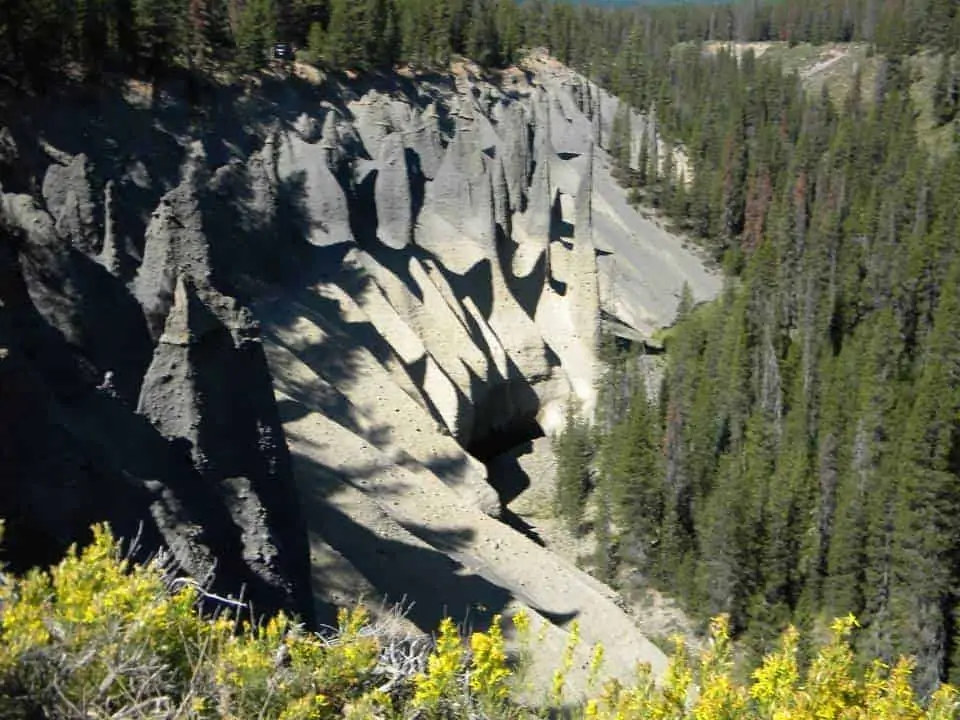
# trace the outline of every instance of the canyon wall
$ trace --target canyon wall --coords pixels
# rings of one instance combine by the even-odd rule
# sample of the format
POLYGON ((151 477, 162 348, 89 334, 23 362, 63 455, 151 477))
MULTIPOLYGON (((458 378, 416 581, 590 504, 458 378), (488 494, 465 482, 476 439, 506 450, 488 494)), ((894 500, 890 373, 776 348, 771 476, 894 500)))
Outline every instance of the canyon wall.
POLYGON ((255 90, 208 85, 191 90, 201 103, 191 108, 175 81, 151 88, 135 83, 17 102, 0 120, 0 516, 7 519, 6 559, 16 568, 52 561, 94 521, 105 520, 148 551, 165 545, 185 571, 253 601, 257 609, 292 608, 308 620, 360 595, 417 600, 411 619, 426 627, 441 610, 478 623, 519 603, 556 629, 575 617, 627 667, 639 656, 663 664, 658 650, 637 635, 610 591, 549 552, 508 508, 522 488, 501 472, 518 446, 557 431, 570 398, 591 410, 597 376, 595 353, 602 316, 642 338, 671 323, 685 282, 699 301, 715 295, 720 284, 677 239, 637 212, 611 177, 607 145, 618 100, 556 63, 542 62, 486 80, 469 64, 444 77, 386 76, 351 83, 265 75, 255 90))

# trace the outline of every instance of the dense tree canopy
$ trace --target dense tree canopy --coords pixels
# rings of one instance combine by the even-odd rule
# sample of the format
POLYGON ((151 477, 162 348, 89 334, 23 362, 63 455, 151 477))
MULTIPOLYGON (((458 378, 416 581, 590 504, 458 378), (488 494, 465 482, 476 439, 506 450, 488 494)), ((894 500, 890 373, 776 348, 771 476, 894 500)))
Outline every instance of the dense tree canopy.
MULTIPOLYGON (((889 661, 903 651, 918 657, 917 685, 930 690, 940 678, 958 679, 960 576, 960 258, 960 160, 954 146, 931 149, 918 138, 916 80, 904 53, 934 51, 941 60, 931 97, 938 124, 956 121, 956 3, 896 4, 899 22, 876 4, 825 3, 814 13, 806 3, 624 12, 635 19, 602 51, 575 60, 642 112, 655 112, 660 133, 685 151, 691 182, 624 169, 624 176, 707 249, 727 270, 726 288, 718 302, 683 312, 668 341, 668 365, 656 416, 640 393, 623 416, 643 418, 660 439, 659 466, 646 451, 648 434, 600 422, 598 506, 610 503, 606 482, 633 512, 610 512, 620 563, 637 569, 701 617, 730 612, 734 629, 758 658, 788 621, 817 629, 831 616, 852 612, 865 622, 859 649, 889 661), (721 18, 733 37, 835 40, 864 37, 877 43, 877 71, 868 85, 858 71, 843 102, 805 91, 800 77, 748 51, 705 53, 697 43, 675 46, 675 40, 710 37, 721 18), (755 23, 743 34, 743 17, 755 23)), ((623 165, 629 140, 616 135, 624 121, 615 119, 610 151, 623 165)))
MULTIPOLYGON (((927 46, 955 53, 960 23, 954 0, 804 0, 789 3, 746 0, 729 4, 601 7, 559 0, 215 0, 0 0, 0 64, 7 78, 42 85, 68 66, 80 67, 91 77, 108 67, 153 74, 178 66, 195 67, 211 60, 235 62, 241 70, 251 70, 268 61, 267 45, 276 39, 291 42, 328 67, 372 68, 402 61, 443 65, 452 53, 463 53, 491 67, 515 61, 520 47, 546 46, 563 61, 592 69, 600 80, 623 79, 626 64, 639 73, 632 78, 640 87, 655 67, 621 51, 640 42, 649 50, 665 54, 676 42, 711 40, 783 40, 813 42, 860 40, 875 43, 881 53, 908 54, 927 46)), ((946 82, 944 98, 957 93, 946 82)), ((943 112, 951 113, 949 100, 943 112)))

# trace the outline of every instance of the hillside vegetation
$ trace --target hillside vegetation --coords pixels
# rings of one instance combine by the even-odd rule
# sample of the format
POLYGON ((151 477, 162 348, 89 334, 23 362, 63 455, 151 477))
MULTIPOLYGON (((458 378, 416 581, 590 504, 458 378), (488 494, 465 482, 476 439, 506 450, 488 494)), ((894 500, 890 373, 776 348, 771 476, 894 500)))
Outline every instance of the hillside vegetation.
POLYGON ((515 617, 510 630, 520 635, 522 651, 515 663, 506 656, 501 625, 463 637, 452 621, 442 621, 434 644, 414 644, 370 623, 363 610, 340 611, 338 627, 313 635, 282 614, 254 627, 234 602, 209 596, 193 584, 171 582, 161 558, 147 565, 129 564, 107 527, 96 527, 92 544, 49 569, 18 578, 0 573, 0 715, 5 718, 125 718, 179 720, 209 718, 258 718, 269 720, 427 718, 545 718, 561 706, 574 717, 596 720, 663 718, 701 720, 789 718, 794 719, 946 720, 958 716, 957 690, 944 685, 922 706, 909 685, 912 663, 905 658, 890 666, 875 662, 864 673, 855 669, 849 639, 858 626, 852 617, 834 622, 830 638, 813 654, 806 672, 798 666, 798 634, 791 628, 746 685, 733 681, 730 640, 724 617, 711 623, 711 644, 696 658, 687 657, 679 640, 662 684, 654 684, 647 668, 639 667, 633 684, 604 682, 603 647, 591 652, 589 697, 568 697, 565 682, 579 638, 575 624, 550 686, 534 705, 516 703, 526 661, 539 649, 524 615, 515 617), (207 615, 199 612, 198 601, 208 600, 207 615))
MULTIPOLYGON (((707 43, 703 47, 709 52, 731 52, 740 58, 750 50, 757 59, 778 63, 786 73, 797 73, 805 88, 813 94, 819 94, 824 88, 838 108, 849 95, 851 86, 858 84, 861 89, 863 103, 870 104, 874 102, 874 89, 878 73, 886 59, 875 52, 873 46, 865 42, 831 43, 822 46, 805 43, 793 44, 782 41, 707 43)), ((941 121, 935 109, 935 89, 944 61, 950 64, 950 56, 931 50, 925 50, 905 59, 911 80, 910 94, 917 114, 917 133, 930 152, 939 153, 951 148, 953 129, 952 123, 941 121)))
MULTIPOLYGON (((960 491, 960 399, 958 326, 960 159, 956 150, 956 31, 954 8, 934 3, 905 3, 898 22, 870 3, 838 14, 829 2, 821 16, 807 3, 732 6, 730 18, 747 22, 707 53, 698 41, 664 52, 641 18, 614 47, 609 85, 638 107, 656 111, 660 132, 683 147, 694 177, 689 184, 633 170, 628 181, 725 264, 728 283, 720 301, 700 308, 682 302, 677 326, 668 336, 667 375, 654 407, 647 407, 648 387, 625 381, 586 455, 595 473, 586 473, 580 495, 603 521, 596 534, 616 540, 612 564, 681 599, 689 611, 705 618, 726 611, 747 655, 756 663, 789 621, 819 633, 832 617, 852 611, 865 625, 855 644, 862 662, 907 653, 917 658, 916 684, 925 692, 955 674, 960 658, 956 620, 960 491), (869 41, 869 46, 777 44, 783 32, 794 41, 869 41), (863 53, 859 73, 841 74, 844 53, 863 53), (808 91, 819 73, 825 92, 808 91), (726 39, 755 44, 724 49, 726 39)), ((636 142, 622 122, 622 149, 636 142)))

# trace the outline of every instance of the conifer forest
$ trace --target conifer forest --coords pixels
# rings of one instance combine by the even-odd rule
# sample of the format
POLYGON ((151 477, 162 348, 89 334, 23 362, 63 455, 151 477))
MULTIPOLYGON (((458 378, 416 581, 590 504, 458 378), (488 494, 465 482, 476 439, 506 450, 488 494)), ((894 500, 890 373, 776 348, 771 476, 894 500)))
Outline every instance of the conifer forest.
POLYGON ((516 62, 526 48, 542 47, 655 119, 659 134, 688 159, 682 172, 643 138, 631 138, 629 118, 616 118, 609 150, 638 201, 653 207, 723 269, 725 286, 719 301, 696 306, 687 298, 665 340, 665 370, 659 387, 648 387, 633 354, 605 346, 606 368, 596 418, 582 418, 571 408, 558 451, 558 507, 574 530, 591 529, 600 548, 594 570, 609 581, 627 567, 703 621, 725 612, 742 647, 758 661, 790 622, 813 638, 834 618, 852 613, 863 626, 855 648, 865 658, 917 657, 917 686, 930 691, 942 680, 960 682, 960 154, 960 5, 954 0, 801 0, 604 7, 546 0, 0 0, 0 79, 26 92, 42 92, 67 72, 91 82, 111 72, 153 77, 223 68, 245 74, 268 64, 273 42, 291 42, 301 57, 327 70, 383 71, 399 63, 439 69, 461 54, 492 70, 516 62), (857 69, 841 94, 805 90, 802 76, 748 49, 704 51, 705 42, 866 43, 879 68, 868 76, 857 69), (917 94, 914 58, 925 57, 937 67, 929 92, 917 94), (929 143, 916 123, 921 102, 931 106, 939 140, 929 143), (631 148, 639 141, 641 161, 631 164, 631 148))

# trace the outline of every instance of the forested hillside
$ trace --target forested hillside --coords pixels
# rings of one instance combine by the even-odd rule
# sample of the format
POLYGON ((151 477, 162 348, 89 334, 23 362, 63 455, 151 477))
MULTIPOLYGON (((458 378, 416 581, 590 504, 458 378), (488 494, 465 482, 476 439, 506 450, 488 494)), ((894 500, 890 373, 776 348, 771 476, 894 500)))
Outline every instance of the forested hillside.
MULTIPOLYGON (((0 73, 9 82, 43 86, 64 69, 75 69, 90 79, 109 69, 156 75, 174 69, 230 65, 244 72, 266 64, 269 45, 276 40, 295 43, 302 57, 332 68, 372 69, 398 62, 444 65, 452 53, 464 53, 486 66, 515 62, 520 47, 547 46, 562 62, 590 68, 601 81, 630 59, 622 50, 635 49, 634 40, 663 57, 676 42, 695 40, 783 40, 818 43, 856 40, 875 43, 879 53, 910 54, 925 46, 955 52, 960 25, 952 0, 839 0, 764 3, 756 0, 724 4, 672 4, 663 7, 623 3, 612 6, 551 0, 281 0, 1 0, 0 11, 0 73)), ((652 70, 649 57, 643 65, 652 70)))
MULTIPOLYGON (((614 52, 606 81, 638 107, 653 110, 664 135, 683 144, 693 177, 658 183, 644 168, 654 161, 642 140, 640 168, 626 173, 641 194, 662 206, 678 225, 701 241, 728 270, 728 287, 719 303, 694 310, 687 302, 668 344, 668 370, 657 408, 649 408, 642 384, 619 382, 616 400, 633 395, 630 403, 608 402, 593 449, 599 479, 591 482, 587 473, 561 471, 561 489, 569 499, 593 490, 598 538, 618 538, 616 557, 601 559, 640 569, 654 585, 674 593, 698 616, 728 611, 748 650, 760 652, 790 620, 817 629, 828 618, 851 611, 865 622, 858 646, 864 655, 891 659, 903 651, 918 656, 918 683, 926 689, 955 674, 960 657, 956 615, 960 574, 960 265, 957 199, 960 188, 960 162, 952 146, 933 155, 918 143, 907 51, 941 50, 944 70, 933 91, 940 124, 950 124, 956 115, 956 29, 952 6, 935 3, 898 6, 902 23, 868 3, 859 7, 785 3, 765 8, 738 5, 727 18, 767 17, 747 38, 805 35, 809 39, 873 38, 881 67, 867 88, 857 74, 843 102, 803 91, 800 77, 748 53, 705 55, 696 45, 670 55, 640 18, 614 52)), ((685 17, 701 24, 716 11, 703 9, 652 14, 650 22, 685 17)), ((625 164, 631 139, 623 136, 611 149, 625 164)), ((630 365, 621 361, 610 370, 630 379, 630 365)), ((582 431, 567 438, 582 445, 582 431)))

